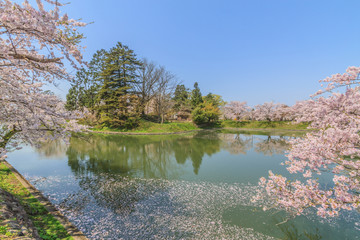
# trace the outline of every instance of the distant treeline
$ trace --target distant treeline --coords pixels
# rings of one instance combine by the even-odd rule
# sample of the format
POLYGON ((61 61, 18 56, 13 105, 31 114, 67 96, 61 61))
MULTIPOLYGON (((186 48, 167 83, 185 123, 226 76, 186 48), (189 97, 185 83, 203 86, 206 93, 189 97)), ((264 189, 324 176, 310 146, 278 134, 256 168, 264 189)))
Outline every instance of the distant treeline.
POLYGON ((163 67, 145 59, 138 59, 135 53, 129 47, 119 42, 109 50, 100 49, 96 52, 87 66, 78 71, 66 98, 66 110, 80 110, 86 113, 85 123, 102 127, 121 128, 134 128, 139 124, 140 118, 161 123, 168 120, 175 120, 192 121, 198 124, 205 124, 215 122, 222 118, 240 120, 293 120, 292 108, 282 104, 266 103, 250 108, 243 102, 231 102, 227 105, 220 95, 210 93, 202 97, 198 82, 194 83, 193 89, 187 88, 177 80, 174 74, 168 71, 163 67))
POLYGON ((87 68, 83 68, 78 71, 66 98, 66 108, 69 110, 79 110, 88 112, 86 116, 87 123, 99 125, 104 127, 131 128, 136 126, 141 118, 161 122, 161 123, 169 119, 188 120, 192 119, 197 123, 215 121, 220 117, 220 109, 225 103, 219 95, 209 94, 203 97, 197 83, 194 84, 194 89, 190 91, 176 79, 175 75, 166 70, 165 67, 158 65, 145 59, 138 59, 133 50, 119 42, 116 46, 108 50, 101 49, 96 52, 89 63, 87 68))

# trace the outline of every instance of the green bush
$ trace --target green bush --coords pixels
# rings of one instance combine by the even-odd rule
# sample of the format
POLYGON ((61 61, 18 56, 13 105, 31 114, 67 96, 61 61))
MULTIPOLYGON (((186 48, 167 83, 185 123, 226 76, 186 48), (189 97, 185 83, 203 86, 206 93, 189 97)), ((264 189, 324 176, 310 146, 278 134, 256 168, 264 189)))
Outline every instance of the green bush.
POLYGON ((133 116, 135 117, 130 117, 125 120, 123 126, 126 129, 133 129, 139 126, 140 118, 137 116, 133 116))
POLYGON ((212 123, 218 121, 220 114, 220 112, 219 108, 215 106, 211 103, 206 102, 202 104, 201 104, 193 110, 192 115, 193 122, 197 124, 198 125, 203 124, 207 124, 212 123))
POLYGON ((130 116, 115 116, 109 117, 108 115, 102 114, 100 120, 100 124, 101 128, 108 128, 127 129, 132 129, 137 127, 138 125, 139 127, 140 116, 136 115, 130 116))

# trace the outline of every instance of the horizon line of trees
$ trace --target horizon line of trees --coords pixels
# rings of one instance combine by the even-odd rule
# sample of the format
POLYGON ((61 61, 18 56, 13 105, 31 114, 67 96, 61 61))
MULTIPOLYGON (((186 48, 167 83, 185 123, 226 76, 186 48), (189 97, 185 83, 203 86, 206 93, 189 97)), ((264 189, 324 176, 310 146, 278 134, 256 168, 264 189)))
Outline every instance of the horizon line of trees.
POLYGON ((78 70, 67 95, 65 107, 68 111, 79 110, 86 112, 85 123, 91 125, 97 125, 102 127, 131 128, 138 126, 140 119, 144 119, 162 123, 168 120, 192 121, 199 125, 213 123, 221 119, 229 119, 237 121, 249 120, 256 121, 292 121, 299 115, 298 104, 291 107, 284 104, 268 102, 251 107, 245 102, 233 101, 226 103, 220 95, 210 93, 203 96, 196 81, 192 90, 177 80, 175 75, 170 72, 164 67, 146 59, 138 59, 134 51, 119 41, 115 46, 108 50, 101 49, 96 52, 87 66, 78 70))
POLYGON ((119 42, 115 46, 109 50, 100 49, 96 52, 87 66, 78 70, 67 95, 65 107, 68 111, 79 110, 87 112, 86 123, 93 125, 95 124, 104 127, 127 128, 132 128, 137 126, 142 118, 162 123, 167 120, 172 119, 188 120, 192 118, 194 122, 198 124, 207 123, 218 120, 221 113, 219 108, 226 104, 219 95, 210 93, 203 97, 197 82, 195 82, 193 90, 187 88, 177 80, 176 76, 167 70, 162 66, 156 64, 146 59, 138 59, 135 53, 129 47, 119 42))

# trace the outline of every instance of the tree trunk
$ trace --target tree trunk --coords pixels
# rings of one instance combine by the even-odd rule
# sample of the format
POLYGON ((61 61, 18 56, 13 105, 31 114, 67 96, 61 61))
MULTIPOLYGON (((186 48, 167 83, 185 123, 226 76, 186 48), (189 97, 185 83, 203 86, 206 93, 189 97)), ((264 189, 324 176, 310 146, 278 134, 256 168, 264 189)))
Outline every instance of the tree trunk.
POLYGON ((5 148, 7 144, 11 139, 17 132, 21 132, 20 131, 16 130, 14 126, 13 129, 8 132, 2 137, 0 138, 4 141, 0 142, 0 148, 5 148))

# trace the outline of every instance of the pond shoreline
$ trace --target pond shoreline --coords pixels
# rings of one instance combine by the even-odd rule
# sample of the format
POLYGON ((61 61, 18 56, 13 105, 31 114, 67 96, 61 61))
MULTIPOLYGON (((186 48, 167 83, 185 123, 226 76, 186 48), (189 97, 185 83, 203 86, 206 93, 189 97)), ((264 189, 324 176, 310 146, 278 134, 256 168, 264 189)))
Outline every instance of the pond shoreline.
POLYGON ((106 131, 98 131, 88 130, 86 131, 90 133, 103 134, 107 134, 112 135, 110 134, 124 135, 171 135, 184 134, 198 131, 207 130, 205 129, 196 129, 192 130, 176 132, 153 132, 155 133, 149 132, 124 132, 106 131))
MULTIPOLYGON (((28 190, 32 196, 36 198, 40 203, 55 219, 59 221, 71 237, 75 240, 87 240, 88 238, 74 225, 70 222, 66 216, 65 216, 59 211, 56 208, 42 193, 38 190, 23 176, 8 162, 6 160, 2 160, 0 163, 5 165, 11 172, 22 186, 28 190)), ((23 218, 27 219, 31 218, 26 213, 22 212, 23 218)), ((5 201, 4 205, 11 208, 11 203, 5 201)))
POLYGON ((174 135, 190 133, 199 131, 214 130, 225 130, 246 131, 260 131, 275 132, 273 131, 280 132, 307 132, 312 130, 306 129, 287 129, 267 128, 235 128, 225 127, 223 128, 211 128, 197 129, 185 131, 173 132, 126 132, 106 131, 101 131, 87 130, 87 132, 92 133, 100 134, 119 135, 174 135))

